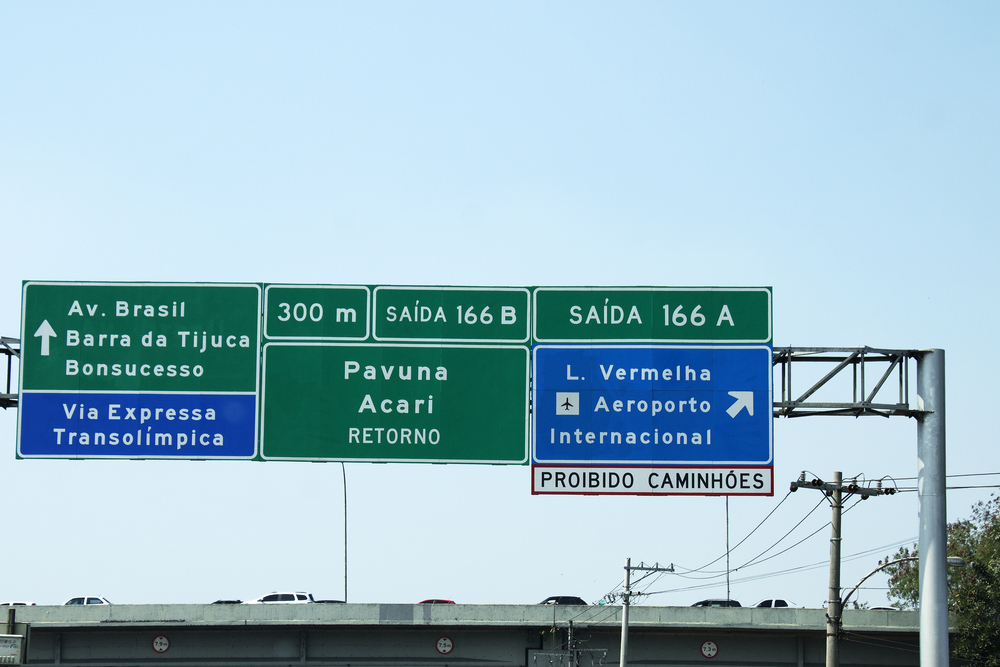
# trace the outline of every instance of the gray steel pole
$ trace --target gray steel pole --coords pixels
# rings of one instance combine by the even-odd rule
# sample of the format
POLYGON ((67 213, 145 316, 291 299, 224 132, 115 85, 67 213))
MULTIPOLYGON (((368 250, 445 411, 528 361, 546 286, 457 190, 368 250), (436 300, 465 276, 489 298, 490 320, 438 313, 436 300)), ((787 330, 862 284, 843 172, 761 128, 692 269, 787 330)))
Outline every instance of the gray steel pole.
POLYGON ((918 474, 920 661, 921 667, 946 667, 949 663, 949 648, 947 590, 946 479, 945 454, 945 353, 942 349, 923 350, 917 358, 917 409, 923 412, 918 418, 918 474))
POLYGON ((620 651, 620 667, 626 667, 627 663, 628 633, 628 622, 630 589, 630 558, 627 558, 625 569, 626 570, 622 614, 621 650, 620 651))
POLYGON ((730 574, 731 570, 730 563, 729 525, 729 495, 725 496, 726 510, 726 591, 727 589, 726 600, 731 599, 730 584, 730 574))
POLYGON ((344 500, 344 602, 348 603, 348 520, 347 499, 346 470, 344 462, 341 461, 342 469, 344 500))
POLYGON ((842 472, 836 470, 833 481, 835 487, 831 492, 832 510, 828 604, 826 631, 826 667, 839 667, 839 635, 841 619, 841 591, 840 582, 842 492, 840 488, 842 484, 842 472))

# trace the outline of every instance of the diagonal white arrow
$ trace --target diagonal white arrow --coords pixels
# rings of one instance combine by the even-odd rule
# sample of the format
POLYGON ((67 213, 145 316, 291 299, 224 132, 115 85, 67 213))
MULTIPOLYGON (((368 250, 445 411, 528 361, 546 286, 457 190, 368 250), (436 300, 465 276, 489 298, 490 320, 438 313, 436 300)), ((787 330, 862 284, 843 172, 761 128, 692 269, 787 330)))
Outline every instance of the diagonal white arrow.
POLYGON ((57 335, 47 320, 43 320, 33 337, 41 337, 41 356, 49 356, 49 352, 50 338, 57 335))
POLYGON ((737 400, 727 409, 727 412, 733 419, 745 406, 749 415, 753 416, 754 412, 753 391, 730 391, 729 394, 737 400))

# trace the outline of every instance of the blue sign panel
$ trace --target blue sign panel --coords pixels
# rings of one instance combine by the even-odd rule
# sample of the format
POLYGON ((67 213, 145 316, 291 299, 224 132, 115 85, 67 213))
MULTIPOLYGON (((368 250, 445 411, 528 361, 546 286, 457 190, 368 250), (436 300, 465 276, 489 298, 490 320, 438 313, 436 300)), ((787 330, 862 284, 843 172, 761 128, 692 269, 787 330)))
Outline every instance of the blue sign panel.
POLYGON ((226 394, 26 392, 21 395, 21 455, 27 457, 88 458, 96 457, 206 459, 227 458, 252 458, 255 449, 256 394, 226 394))
POLYGON ((772 419, 771 348, 767 346, 699 346, 541 345, 534 349, 533 437, 532 460, 534 464, 705 465, 772 465, 772 419))

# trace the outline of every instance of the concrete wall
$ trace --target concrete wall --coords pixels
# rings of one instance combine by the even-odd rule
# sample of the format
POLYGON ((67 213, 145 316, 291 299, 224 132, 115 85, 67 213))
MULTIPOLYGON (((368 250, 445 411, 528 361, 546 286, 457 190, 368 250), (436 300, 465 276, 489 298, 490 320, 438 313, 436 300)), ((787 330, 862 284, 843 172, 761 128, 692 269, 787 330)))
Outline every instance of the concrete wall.
MULTIPOLYGON (((28 664, 94 665, 357 665, 366 667, 432 665, 495 667, 572 667, 596 667, 619 664, 621 608, 596 606, 315 604, 311 605, 129 605, 16 608, 17 629, 28 627, 28 664), (153 638, 167 636, 171 647, 161 654, 153 650, 153 638), (576 648, 582 649, 572 655, 565 649, 571 626, 576 648), (454 648, 446 654, 437 650, 442 637, 454 648)), ((808 666, 825 664, 825 611, 820 609, 733 609, 637 606, 630 609, 629 664, 644 667, 703 665, 808 666), (700 649, 707 640, 716 643, 718 654, 709 660, 700 649)), ((847 611, 840 663, 845 667, 875 665, 918 665, 918 616, 917 612, 847 611)))

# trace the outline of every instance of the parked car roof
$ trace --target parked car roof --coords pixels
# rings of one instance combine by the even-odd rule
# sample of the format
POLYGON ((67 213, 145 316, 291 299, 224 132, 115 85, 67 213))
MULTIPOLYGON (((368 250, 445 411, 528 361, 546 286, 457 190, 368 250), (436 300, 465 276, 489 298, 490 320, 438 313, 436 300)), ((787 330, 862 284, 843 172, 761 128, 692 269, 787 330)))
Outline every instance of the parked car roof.
POLYGON ((754 607, 761 608, 773 608, 796 607, 796 604, 787 600, 779 598, 774 598, 770 599, 764 599, 754 605, 754 607))
POLYGON ((110 601, 103 597, 99 596, 82 596, 80 597, 74 597, 66 601, 63 605, 89 605, 112 604, 110 601))
POLYGON ((579 605, 588 605, 582 598, 574 596, 550 596, 538 604, 579 605))
POLYGON ((312 594, 300 591, 294 592, 273 592, 245 602, 242 604, 300 604, 313 603, 314 601, 312 594))
POLYGON ((741 607, 742 605, 737 600, 717 599, 706 599, 693 604, 692 607, 741 607))

